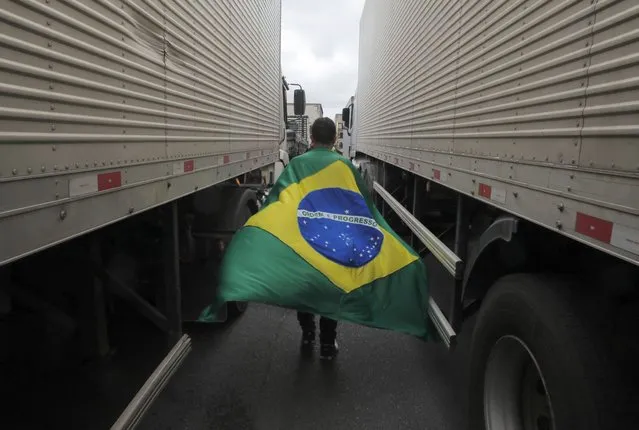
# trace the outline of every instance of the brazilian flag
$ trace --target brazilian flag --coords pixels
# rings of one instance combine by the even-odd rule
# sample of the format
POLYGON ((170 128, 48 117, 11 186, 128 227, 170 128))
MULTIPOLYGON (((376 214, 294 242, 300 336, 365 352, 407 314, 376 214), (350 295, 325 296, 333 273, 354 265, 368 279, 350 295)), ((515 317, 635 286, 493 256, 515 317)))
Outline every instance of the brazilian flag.
POLYGON ((374 206, 359 173, 347 159, 328 149, 314 149, 291 160, 272 189, 263 208, 248 221, 235 235, 226 251, 222 265, 216 301, 202 312, 200 321, 213 321, 218 308, 226 301, 249 301, 276 305, 379 328, 394 330, 427 339, 428 317, 428 298, 425 268, 418 255, 394 233, 374 206))

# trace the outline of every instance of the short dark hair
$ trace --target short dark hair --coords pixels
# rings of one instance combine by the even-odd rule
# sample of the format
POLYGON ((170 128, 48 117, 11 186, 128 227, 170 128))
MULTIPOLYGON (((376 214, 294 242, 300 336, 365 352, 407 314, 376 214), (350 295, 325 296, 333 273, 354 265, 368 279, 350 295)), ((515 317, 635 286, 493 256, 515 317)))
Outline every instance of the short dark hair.
POLYGON ((336 136, 336 127, 334 122, 330 118, 326 117, 322 117, 314 121, 311 127, 311 137, 313 141, 320 145, 328 146, 333 144, 335 140, 336 136))

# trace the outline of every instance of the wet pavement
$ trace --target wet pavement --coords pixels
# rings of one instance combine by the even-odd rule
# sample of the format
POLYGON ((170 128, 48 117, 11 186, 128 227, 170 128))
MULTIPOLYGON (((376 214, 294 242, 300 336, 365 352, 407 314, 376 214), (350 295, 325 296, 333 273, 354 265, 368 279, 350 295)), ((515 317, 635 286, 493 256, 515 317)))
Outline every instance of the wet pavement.
POLYGON ((239 319, 222 327, 195 324, 186 327, 193 340, 193 352, 147 415, 140 429, 249 429, 254 430, 289 429, 425 429, 458 430, 465 429, 464 360, 466 347, 463 342, 456 353, 450 354, 442 345, 428 344, 408 336, 344 323, 339 325, 338 340, 341 350, 336 361, 328 364, 318 360, 318 350, 309 356, 299 350, 299 333, 295 312, 283 309, 253 304, 239 319))
MULTIPOLYGON (((442 344, 426 343, 410 336, 343 323, 338 326, 339 355, 334 363, 319 362, 317 349, 309 356, 300 352, 300 335, 295 312, 252 303, 245 313, 233 321, 223 324, 186 323, 184 329, 193 339, 193 350, 139 426, 141 430, 196 429, 278 430, 283 429, 397 429, 466 430, 465 374, 470 326, 466 326, 457 350, 450 354, 442 344)), ((69 362, 69 369, 47 374, 12 372, 0 379, 2 428, 14 429, 41 428, 73 430, 108 429, 161 360, 167 349, 164 335, 139 315, 132 313, 127 317, 119 319, 111 331, 114 349, 107 359, 80 366, 69 362)), ((445 298, 450 287, 448 275, 433 264, 429 274, 434 296, 444 309, 448 308, 445 298)), ((205 270, 195 279, 189 280, 188 284, 205 286, 209 293, 212 274, 205 270)))

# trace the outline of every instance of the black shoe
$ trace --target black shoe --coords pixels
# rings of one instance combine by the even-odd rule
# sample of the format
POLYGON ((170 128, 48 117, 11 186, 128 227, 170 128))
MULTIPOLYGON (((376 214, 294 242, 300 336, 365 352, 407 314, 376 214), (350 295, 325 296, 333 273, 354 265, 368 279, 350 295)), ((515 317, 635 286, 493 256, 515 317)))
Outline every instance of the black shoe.
POLYGON ((323 360, 333 360, 337 354, 338 352, 338 347, 337 342, 333 342, 332 344, 321 344, 320 351, 320 359, 323 360))
POLYGON ((305 347, 309 347, 314 345, 315 339, 315 332, 313 331, 305 331, 304 333, 303 331, 302 342, 302 346, 305 347))

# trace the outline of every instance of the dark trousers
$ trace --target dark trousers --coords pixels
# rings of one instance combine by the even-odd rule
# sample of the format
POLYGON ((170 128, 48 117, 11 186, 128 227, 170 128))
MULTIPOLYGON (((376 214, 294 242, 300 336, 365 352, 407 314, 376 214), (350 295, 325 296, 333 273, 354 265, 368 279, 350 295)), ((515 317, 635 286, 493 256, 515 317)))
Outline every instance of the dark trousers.
MULTIPOLYGON (((336 338, 337 321, 324 317, 320 317, 320 342, 323 344, 332 344, 336 338)), ((297 317, 301 327, 304 332, 311 332, 315 333, 316 328, 315 315, 303 312, 298 312, 297 317)))

